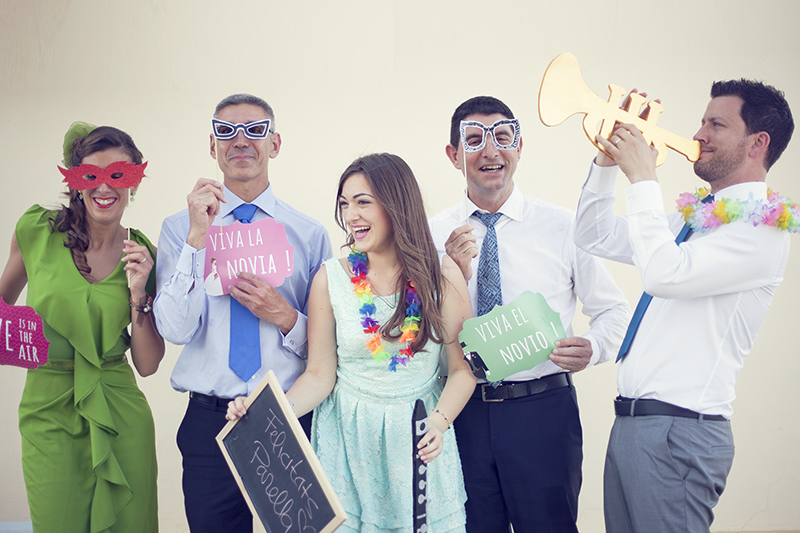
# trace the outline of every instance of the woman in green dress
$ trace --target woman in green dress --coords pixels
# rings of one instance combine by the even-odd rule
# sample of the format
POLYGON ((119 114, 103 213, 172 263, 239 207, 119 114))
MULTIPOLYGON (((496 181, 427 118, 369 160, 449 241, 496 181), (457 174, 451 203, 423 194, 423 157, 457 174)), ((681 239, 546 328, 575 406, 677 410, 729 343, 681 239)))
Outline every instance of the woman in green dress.
POLYGON ((158 333, 151 312, 154 293, 155 249, 143 233, 122 227, 121 218, 143 175, 142 155, 128 134, 115 128, 75 123, 65 137, 65 169, 60 169, 69 188, 69 205, 53 211, 34 205, 19 219, 12 239, 10 257, 0 280, 0 294, 6 303, 14 304, 27 283, 27 302, 43 319, 45 337, 50 341, 47 363, 28 372, 19 410, 23 469, 34 532, 149 532, 158 530, 155 439, 152 414, 125 355, 128 350, 139 374, 146 377, 156 371, 165 351, 164 341, 158 333))

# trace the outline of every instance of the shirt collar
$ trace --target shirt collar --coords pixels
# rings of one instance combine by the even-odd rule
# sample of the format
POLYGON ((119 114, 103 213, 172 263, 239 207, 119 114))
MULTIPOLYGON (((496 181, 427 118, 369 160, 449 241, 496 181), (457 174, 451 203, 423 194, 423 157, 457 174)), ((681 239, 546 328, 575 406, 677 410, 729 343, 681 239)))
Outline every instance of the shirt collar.
MULTIPOLYGON (((275 205, 275 199, 271 184, 255 199, 249 203, 257 206, 258 208, 274 219, 275 205)), ((223 192, 227 201, 226 203, 221 203, 220 214, 223 218, 232 214, 233 210, 242 204, 247 203, 240 198, 223 185, 223 192)))
MULTIPOLYGON (((498 211, 512 219, 519 222, 523 221, 524 197, 517 187, 515 182, 510 196, 498 211)), ((489 212, 480 208, 471 201, 465 193, 466 210, 471 216, 474 211, 489 212)))
POLYGON ((714 195, 715 199, 726 198, 730 199, 743 200, 748 199, 751 193, 755 199, 767 199, 767 186, 766 182, 756 181, 735 184, 720 190, 714 195))

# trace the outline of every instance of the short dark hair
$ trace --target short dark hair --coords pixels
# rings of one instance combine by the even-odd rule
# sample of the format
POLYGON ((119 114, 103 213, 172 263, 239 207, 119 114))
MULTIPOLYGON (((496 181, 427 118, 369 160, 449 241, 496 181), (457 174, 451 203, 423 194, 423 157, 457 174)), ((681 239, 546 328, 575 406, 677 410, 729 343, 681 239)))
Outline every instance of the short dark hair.
POLYGON ((738 80, 718 81, 712 84, 711 97, 715 98, 723 96, 737 96, 743 100, 740 114, 745 124, 747 135, 763 131, 767 132, 771 138, 764 164, 767 170, 777 161, 790 141, 794 128, 794 124, 791 112, 783 92, 762 82, 743 78, 738 80))
POLYGON ((460 142, 460 124, 466 117, 477 114, 486 115, 490 115, 498 113, 509 119, 515 119, 514 115, 508 106, 498 99, 490 96, 476 96, 464 102, 456 108, 451 120, 450 144, 457 149, 460 142))
POLYGON ((270 126, 272 131, 275 131, 275 115, 270 105, 264 100, 254 95, 243 93, 231 95, 218 102, 213 115, 215 119, 222 109, 230 106, 241 105, 253 105, 262 108, 267 116, 272 122, 270 126))

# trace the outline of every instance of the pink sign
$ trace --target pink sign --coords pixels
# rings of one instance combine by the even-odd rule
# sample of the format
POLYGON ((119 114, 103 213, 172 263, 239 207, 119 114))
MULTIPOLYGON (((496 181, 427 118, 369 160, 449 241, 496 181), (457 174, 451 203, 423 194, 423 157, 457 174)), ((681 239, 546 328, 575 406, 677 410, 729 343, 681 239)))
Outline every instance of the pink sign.
POLYGON ((227 226, 212 226, 207 234, 206 243, 204 286, 207 294, 216 296, 229 293, 229 286, 237 282, 237 273, 244 272, 254 274, 273 286, 280 286, 292 272, 294 260, 293 253, 294 248, 288 241, 285 226, 271 218, 266 218, 259 221, 247 224, 236 222, 227 226))
POLYGON ((32 369, 47 362, 47 354, 49 342, 44 336, 42 318, 29 306, 15 306, 6 304, 0 296, 0 364, 17 366, 32 369))

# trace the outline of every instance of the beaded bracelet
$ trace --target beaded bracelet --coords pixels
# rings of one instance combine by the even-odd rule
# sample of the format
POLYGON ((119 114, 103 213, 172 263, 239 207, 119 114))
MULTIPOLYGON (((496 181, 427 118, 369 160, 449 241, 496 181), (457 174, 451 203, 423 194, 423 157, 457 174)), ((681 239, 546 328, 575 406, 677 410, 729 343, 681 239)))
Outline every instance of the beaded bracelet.
POLYGON ((152 306, 153 300, 152 296, 148 295, 146 300, 144 304, 140 305, 136 305, 132 300, 133 299, 129 300, 130 306, 135 311, 145 314, 152 312, 152 306))
POLYGON ((437 408, 432 412, 440 414, 447 424, 447 425, 448 430, 451 424, 447 416, 441 411, 437 408))

